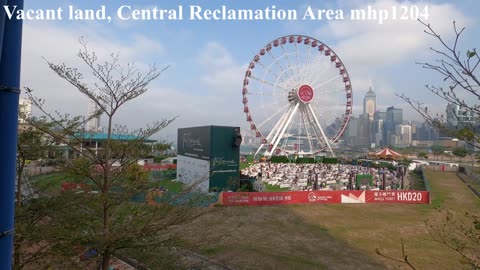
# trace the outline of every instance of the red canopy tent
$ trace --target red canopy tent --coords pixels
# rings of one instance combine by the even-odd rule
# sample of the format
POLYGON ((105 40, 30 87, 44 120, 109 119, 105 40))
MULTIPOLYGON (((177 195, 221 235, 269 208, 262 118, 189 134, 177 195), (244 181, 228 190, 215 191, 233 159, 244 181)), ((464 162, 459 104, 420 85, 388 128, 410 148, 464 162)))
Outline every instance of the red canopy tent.
POLYGON ((396 159, 401 157, 403 156, 399 153, 392 150, 388 148, 385 148, 381 150, 380 151, 375 153, 375 156, 382 158, 391 159, 396 159))

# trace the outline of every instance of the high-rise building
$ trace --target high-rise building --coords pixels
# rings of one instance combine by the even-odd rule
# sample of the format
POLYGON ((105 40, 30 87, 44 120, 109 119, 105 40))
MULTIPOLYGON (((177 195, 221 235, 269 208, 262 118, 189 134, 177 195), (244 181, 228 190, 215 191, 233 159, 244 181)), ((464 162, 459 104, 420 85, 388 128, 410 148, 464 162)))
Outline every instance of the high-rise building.
POLYGON ((368 114, 369 119, 372 121, 376 110, 376 94, 372 91, 372 87, 370 85, 369 89, 365 95, 363 105, 363 112, 364 114, 368 114))
POLYGON ((345 141, 347 145, 353 146, 357 146, 370 147, 370 122, 368 119, 360 117, 358 118, 352 116, 347 127, 345 135, 345 141))
MULTIPOLYGON (((452 130, 460 130, 465 128, 474 132, 478 134, 480 131, 479 115, 474 111, 462 106, 453 103, 449 103, 446 108, 447 124, 448 129, 452 130)), ((470 150, 478 151, 478 147, 473 145, 478 145, 478 143, 474 141, 469 142, 471 143, 466 143, 466 148, 470 150)), ((449 137, 453 135, 450 133, 442 134, 442 129, 440 132, 440 136, 445 137, 449 137)))
POLYGON ((26 118, 27 118, 31 117, 32 109, 32 104, 30 100, 25 98, 21 98, 19 101, 19 110, 18 123, 21 124, 25 124, 26 122, 26 118))
POLYGON ((372 128, 373 139, 376 146, 380 146, 387 145, 383 143, 383 136, 384 124, 386 120, 386 112, 385 112, 378 111, 374 113, 372 128))
POLYGON ((393 107, 388 107, 386 113, 386 121, 387 123, 390 122, 397 124, 402 124, 403 122, 403 110, 392 106, 393 107))
POLYGON ((475 124, 475 116, 474 112, 458 105, 457 104, 449 103, 446 108, 447 122, 448 127, 453 128, 459 128, 471 126, 475 124))
POLYGON ((100 115, 95 115, 97 114, 99 110, 99 106, 92 100, 89 100, 88 115, 89 119, 87 122, 87 131, 92 132, 96 132, 100 131, 100 115))
POLYGON ((395 144, 394 145, 394 146, 399 147, 406 147, 410 145, 411 145, 412 139, 412 131, 411 133, 412 127, 409 125, 397 125, 396 128, 396 135, 397 139, 395 144))
POLYGON ((388 107, 386 113, 386 119, 384 125, 383 139, 383 143, 384 145, 388 145, 395 144, 395 142, 391 141, 392 136, 396 134, 396 126, 399 125, 403 124, 403 110, 398 108, 394 108, 392 105, 392 107, 388 107))
POLYGON ((425 122, 416 127, 417 132, 416 133, 416 140, 423 141, 434 141, 438 140, 439 136, 439 132, 436 128, 432 127, 429 123, 425 122))

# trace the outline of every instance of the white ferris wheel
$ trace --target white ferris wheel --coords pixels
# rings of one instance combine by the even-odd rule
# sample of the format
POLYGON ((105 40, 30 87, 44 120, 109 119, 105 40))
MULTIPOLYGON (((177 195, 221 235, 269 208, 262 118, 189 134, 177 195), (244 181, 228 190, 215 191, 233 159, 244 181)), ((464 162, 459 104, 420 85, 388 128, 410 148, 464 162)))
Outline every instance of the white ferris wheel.
POLYGON ((251 129, 257 138, 261 139, 261 144, 255 154, 262 154, 266 156, 292 154, 311 156, 324 152, 328 152, 334 157, 333 147, 345 130, 351 116, 353 101, 351 81, 344 64, 333 50, 317 39, 302 35, 291 35, 278 38, 266 44, 253 58, 249 65, 244 77, 242 93, 243 97, 244 112, 251 129))

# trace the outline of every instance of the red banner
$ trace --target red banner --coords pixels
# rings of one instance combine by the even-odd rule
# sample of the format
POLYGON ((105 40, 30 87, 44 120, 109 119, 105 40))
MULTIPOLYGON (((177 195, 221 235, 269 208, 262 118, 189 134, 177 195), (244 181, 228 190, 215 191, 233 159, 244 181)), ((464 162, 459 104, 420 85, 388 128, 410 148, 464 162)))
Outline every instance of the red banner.
POLYGON ((159 171, 171 169, 176 169, 176 164, 146 164, 142 167, 144 167, 144 170, 155 171, 159 171))
POLYGON ((222 192, 221 197, 223 205, 231 206, 238 205, 273 205, 296 204, 319 203, 391 203, 414 204, 429 204, 429 192, 425 191, 399 191, 395 190, 387 191, 372 191, 344 190, 342 191, 303 191, 281 192, 222 192))

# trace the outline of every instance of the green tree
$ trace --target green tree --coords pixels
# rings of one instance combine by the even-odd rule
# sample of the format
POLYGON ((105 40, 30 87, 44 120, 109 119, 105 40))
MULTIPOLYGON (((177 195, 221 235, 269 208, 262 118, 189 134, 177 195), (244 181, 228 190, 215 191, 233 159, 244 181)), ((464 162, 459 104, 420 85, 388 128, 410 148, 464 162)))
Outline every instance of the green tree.
POLYGON ((431 148, 431 150, 436 159, 439 157, 437 156, 444 154, 445 148, 443 146, 439 145, 433 145, 431 148))
MULTIPOLYGON (((33 241, 38 245, 49 243, 41 249, 47 250, 50 255, 48 263, 57 267, 72 261, 68 259, 75 254, 76 247, 90 247, 98 251, 98 262, 101 269, 107 270, 113 255, 119 252, 156 252, 179 244, 178 237, 185 228, 181 226, 189 223, 211 210, 191 207, 191 200, 179 200, 175 196, 151 206, 131 202, 132 197, 140 193, 147 193, 155 185, 145 179, 146 175, 136 164, 138 160, 151 152, 151 147, 144 147, 145 140, 171 123, 175 118, 161 120, 153 123, 142 129, 131 132, 124 126, 116 125, 116 114, 122 106, 145 93, 150 83, 157 78, 167 67, 160 70, 153 65, 143 74, 134 64, 120 65, 119 56, 112 54, 108 60, 100 61, 95 53, 88 50, 86 42, 81 39, 81 49, 77 55, 91 72, 92 79, 86 79, 78 69, 48 62, 50 69, 57 75, 71 84, 74 88, 94 102, 101 109, 93 117, 101 114, 107 117, 106 139, 99 150, 88 146, 90 134, 84 128, 88 118, 49 113, 45 108, 44 100, 34 97, 32 89, 27 88, 27 94, 35 107, 39 109, 62 132, 55 132, 50 128, 32 123, 38 130, 52 137, 55 141, 67 145, 78 159, 66 159, 59 162, 61 169, 80 180, 84 187, 84 192, 67 192, 57 197, 48 199, 42 204, 35 204, 35 214, 25 209, 25 217, 37 219, 41 212, 41 222, 36 222, 44 237, 37 236, 33 241), (117 134, 129 134, 128 139, 115 139, 117 134), (88 84, 93 78, 96 82, 88 84)), ((81 268, 86 266, 73 263, 73 267, 81 268)))
POLYGON ((463 158, 467 156, 468 152, 467 151, 464 147, 457 147, 453 149, 452 154, 458 157, 462 160, 463 158))
POLYGON ((159 143, 155 143, 153 146, 154 151, 162 152, 167 150, 171 149, 172 145, 173 144, 165 142, 161 142, 159 143))
MULTIPOLYGON (((24 198, 24 191, 29 193, 25 195, 33 196, 35 194, 28 194, 33 191, 33 187, 24 187, 26 174, 25 171, 27 165, 33 161, 33 163, 38 163, 38 160, 49 163, 49 161, 56 159, 60 153, 55 145, 55 141, 50 136, 46 136, 39 130, 30 125, 21 124, 19 128, 17 144, 16 171, 17 178, 16 181, 16 192, 15 196, 17 212, 21 211, 20 208, 24 205, 24 201, 28 198, 24 198)), ((25 263, 32 263, 44 256, 28 256, 24 259, 22 255, 25 255, 21 252, 15 252, 14 263, 19 270, 25 263)), ((15 250, 20 250, 29 245, 22 244, 22 236, 18 234, 15 240, 15 250)), ((46 127, 50 124, 43 122, 36 122, 37 125, 46 127)), ((15 223, 16 231, 20 232, 22 231, 19 227, 19 223, 15 223)), ((20 117, 25 118, 30 117, 22 114, 20 117)), ((35 164, 32 166, 39 166, 35 164)))
MULTIPOLYGON (((55 159, 59 153, 56 149, 55 142, 51 136, 46 136, 39 130, 30 125, 22 125, 19 130, 17 144, 17 169, 16 171, 17 175, 16 206, 21 208, 23 200, 22 196, 24 171, 27 165, 30 161, 35 161, 41 159, 45 161, 55 159)), ((46 128, 49 124, 42 122, 37 122, 36 125, 42 125, 46 128)))
POLYGON ((422 151, 423 152, 419 152, 417 155, 418 158, 428 159, 428 154, 427 153, 422 151))

